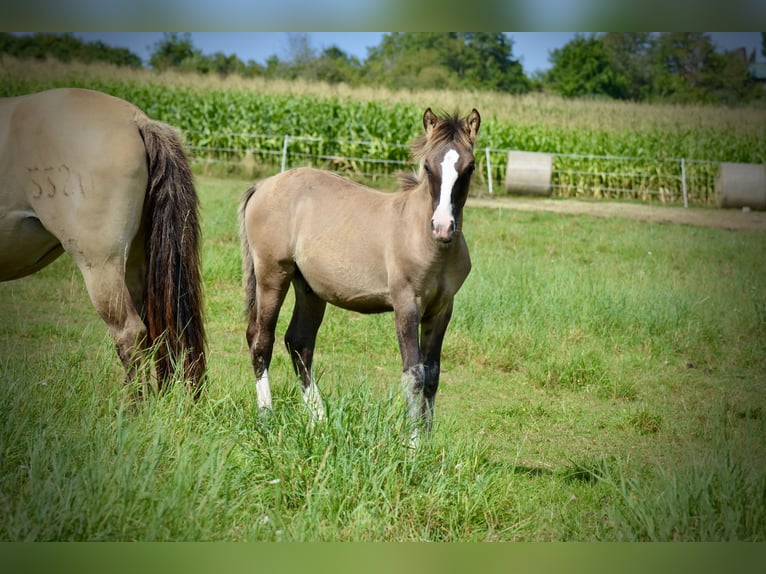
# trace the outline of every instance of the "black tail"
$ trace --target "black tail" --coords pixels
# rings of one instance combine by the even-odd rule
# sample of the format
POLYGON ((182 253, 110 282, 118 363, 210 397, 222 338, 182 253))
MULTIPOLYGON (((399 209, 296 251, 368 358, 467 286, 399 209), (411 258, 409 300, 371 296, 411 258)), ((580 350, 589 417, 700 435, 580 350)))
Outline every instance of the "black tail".
POLYGON ((256 279, 254 269, 252 256, 250 252, 249 245, 247 238, 244 213, 248 202, 256 190, 256 186, 253 186, 245 192, 241 201, 238 213, 240 241, 241 254, 243 277, 243 283, 245 303, 245 315, 246 319, 250 318, 255 305, 256 291, 256 279))
POLYGON ((199 395, 206 370, 204 316, 199 252, 201 237, 198 209, 198 200, 190 167, 179 134, 169 125, 146 118, 138 123, 148 155, 149 177, 145 210, 147 217, 146 250, 146 318, 149 345, 156 345, 158 382, 160 386, 182 365, 185 379, 195 387, 195 396, 199 395))

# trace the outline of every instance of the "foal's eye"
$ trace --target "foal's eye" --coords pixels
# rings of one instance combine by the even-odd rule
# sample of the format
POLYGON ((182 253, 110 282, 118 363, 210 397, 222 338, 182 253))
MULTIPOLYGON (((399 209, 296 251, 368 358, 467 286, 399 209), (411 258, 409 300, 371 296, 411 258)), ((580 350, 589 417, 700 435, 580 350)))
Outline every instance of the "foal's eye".
POLYGON ((472 163, 468 165, 465 171, 465 173, 466 175, 470 175, 474 172, 475 168, 475 163, 472 163))
POLYGON ((431 167, 426 163, 424 163, 424 167, 423 165, 425 172, 429 175, 433 174, 432 173, 431 167))

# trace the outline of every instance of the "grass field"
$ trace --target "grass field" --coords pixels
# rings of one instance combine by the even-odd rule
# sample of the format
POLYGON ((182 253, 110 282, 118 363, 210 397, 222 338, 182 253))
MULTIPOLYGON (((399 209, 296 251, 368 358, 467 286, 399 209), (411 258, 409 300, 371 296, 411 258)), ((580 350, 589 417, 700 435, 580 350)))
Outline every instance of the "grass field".
MULTIPOLYGON (((252 373, 245 345, 236 218, 237 201, 250 182, 199 179, 204 237, 203 259, 209 341, 210 386, 196 405, 181 386, 130 409, 121 385, 122 371, 105 328, 88 302, 82 280, 70 259, 63 257, 37 275, 0 286, 0 540, 223 540, 246 541, 412 540, 459 541, 520 540, 766 540, 766 234, 470 207, 464 225, 475 267, 459 295, 445 343, 434 433, 416 452, 403 447, 403 398, 399 384, 400 367, 392 315, 361 316, 330 308, 320 333, 315 366, 328 409, 327 422, 311 427, 285 350, 277 347, 271 375, 276 415, 264 426, 258 420, 252 373)), ((291 307, 289 298, 280 319, 277 337, 283 336, 291 307)))

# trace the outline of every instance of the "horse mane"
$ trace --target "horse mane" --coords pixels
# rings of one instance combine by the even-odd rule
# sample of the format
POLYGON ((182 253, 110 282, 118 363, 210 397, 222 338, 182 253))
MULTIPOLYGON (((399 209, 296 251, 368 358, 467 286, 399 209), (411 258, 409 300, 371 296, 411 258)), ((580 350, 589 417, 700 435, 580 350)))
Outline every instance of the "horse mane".
POLYGON ((456 139, 465 146, 472 147, 468 135, 468 130, 466 130, 465 120, 460 118, 457 112, 450 115, 443 114, 438 116, 438 120, 429 138, 425 133, 412 142, 411 147, 411 154, 413 159, 418 161, 424 158, 432 150, 456 139))
POLYGON ((399 180, 402 191, 407 191, 416 188, 420 184, 420 180, 417 175, 411 173, 401 172, 396 174, 399 180))

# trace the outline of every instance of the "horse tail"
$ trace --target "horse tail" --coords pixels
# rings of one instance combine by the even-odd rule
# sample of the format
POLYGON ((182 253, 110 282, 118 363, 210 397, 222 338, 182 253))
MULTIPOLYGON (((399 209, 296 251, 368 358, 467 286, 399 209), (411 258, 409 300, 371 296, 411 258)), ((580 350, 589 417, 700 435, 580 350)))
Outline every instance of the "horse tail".
POLYGON ((146 221, 145 245, 146 287, 145 310, 149 345, 156 349, 156 365, 159 388, 182 364, 184 378, 194 386, 195 398, 200 394, 206 367, 202 288, 199 251, 201 236, 198 208, 199 204, 192 173, 179 133, 171 126, 139 114, 137 120, 148 157, 149 177, 144 210, 146 221))
POLYGON ((245 210, 248 202, 256 190, 256 186, 252 186, 245 193, 242 198, 238 212, 240 243, 243 278, 244 298, 245 307, 244 311, 246 319, 250 318, 256 302, 256 279, 254 270, 254 266, 246 231, 245 216, 245 210))

